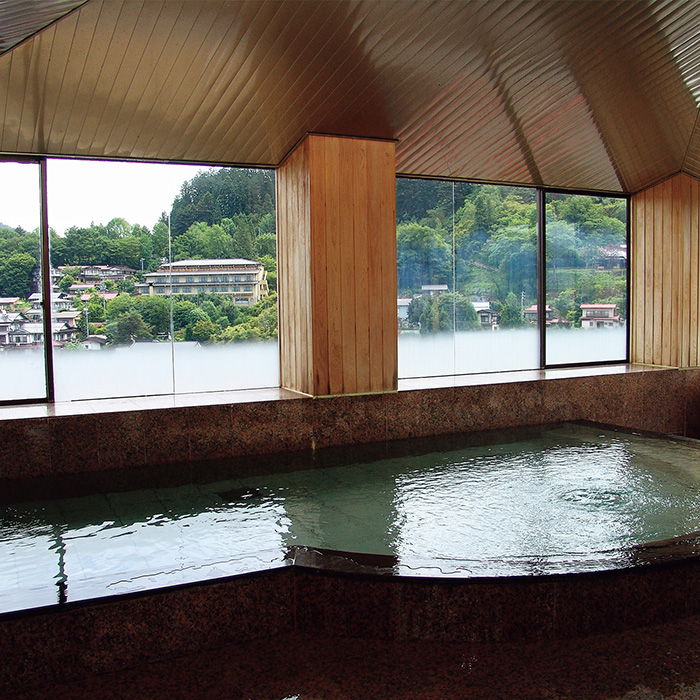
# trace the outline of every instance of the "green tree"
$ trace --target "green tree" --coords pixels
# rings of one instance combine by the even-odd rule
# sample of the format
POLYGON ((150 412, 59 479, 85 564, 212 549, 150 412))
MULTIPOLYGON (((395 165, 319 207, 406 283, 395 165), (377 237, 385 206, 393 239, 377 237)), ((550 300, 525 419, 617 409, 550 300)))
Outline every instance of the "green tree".
POLYGON ((97 323, 105 321, 105 304, 104 300, 95 290, 91 290, 89 298, 87 302, 87 306, 89 321, 93 323, 97 323))
MULTIPOLYGON (((266 215, 272 215, 274 222, 274 174, 268 170, 233 168, 211 168, 201 171, 192 179, 183 184, 180 193, 173 202, 171 214, 171 222, 173 239, 179 238, 194 222, 202 222, 212 225, 226 218, 233 218, 240 214, 246 215, 253 224, 253 231, 266 215)), ((264 225, 269 233, 270 222, 268 217, 264 225)))
POLYGON ((423 314, 424 314, 430 303, 430 298, 426 296, 418 296, 413 298, 409 304, 407 312, 407 317, 410 325, 414 328, 420 327, 420 320, 423 314))
POLYGON ((228 233, 232 240, 232 257, 247 259, 252 259, 255 255, 255 249, 253 231, 249 220, 247 216, 243 214, 239 214, 231 218, 226 218, 222 219, 221 224, 224 230, 228 233))
POLYGON ((259 261, 262 257, 266 257, 276 258, 276 237, 274 233, 261 233, 255 240, 255 254, 259 261))
POLYGON ((28 253, 21 252, 10 255, 0 266, 0 296, 20 297, 25 299, 29 297, 32 292, 32 275, 37 267, 37 263, 34 257, 28 253))
POLYGON ((136 339, 148 339, 152 337, 150 330, 144 322, 139 312, 133 309, 120 315, 113 321, 107 324, 106 328, 106 332, 108 340, 111 344, 127 344, 136 339))
POLYGON ((509 292, 506 297, 501 313, 499 323, 500 327, 505 328, 514 328, 523 326, 525 323, 522 313, 521 303, 513 292, 509 292))
POLYGON ((209 228, 208 224, 200 221, 191 225, 188 229, 173 242, 172 246, 173 260, 200 259, 206 259, 206 243, 203 233, 205 229, 209 228))
POLYGON ((61 292, 67 294, 72 284, 75 284, 76 281, 72 274, 66 274, 59 280, 58 286, 61 292))
POLYGON ((197 320, 195 312, 198 311, 197 305, 191 301, 187 300, 179 300, 173 302, 173 321, 175 330, 183 329, 192 324, 197 320))
POLYGON ((440 315, 437 303, 435 298, 430 297, 424 306, 423 311, 420 317, 420 334, 432 334, 437 333, 440 329, 440 315))
POLYGON ((142 296, 138 305, 138 310, 144 321, 148 326, 152 335, 167 334, 170 328, 170 307, 168 299, 162 296, 142 296))
POLYGON ((256 237, 256 241, 262 235, 275 235, 276 229, 275 214, 274 210, 261 216, 257 226, 256 237))
POLYGON ((446 293, 439 296, 437 301, 440 314, 440 330, 449 330, 453 329, 457 331, 474 330, 481 330, 481 324, 473 304, 467 297, 459 293, 446 293))
POLYGON ((422 285, 428 284, 447 283, 451 278, 451 266, 452 256, 451 247, 436 229, 414 223, 407 223, 398 225, 397 231, 398 285, 399 289, 409 290, 420 290, 422 285))
POLYGON ((159 221, 154 227, 151 239, 152 241, 152 249, 153 263, 148 265, 148 270, 151 271, 157 268, 161 259, 167 258, 168 254, 168 228, 167 223, 163 221, 159 221))
POLYGON ((494 230, 497 222, 498 211, 500 203, 500 196, 497 186, 485 185, 480 187, 478 192, 474 199, 475 212, 474 215, 474 228, 479 231, 484 231, 488 232, 494 230))
POLYGON ((212 321, 208 319, 201 319, 196 321, 192 329, 192 339, 196 341, 205 343, 211 340, 216 334, 218 329, 212 321))
POLYGON ((108 320, 115 319, 124 314, 133 311, 137 302, 131 295, 124 293, 120 293, 118 296, 106 303, 106 316, 108 320))
POLYGON ((537 238, 536 231, 524 226, 501 229, 493 234, 484 246, 486 262, 489 266, 498 269, 497 290, 497 297, 502 298, 510 292, 515 291, 519 292, 525 290, 527 297, 536 297, 537 238))
POLYGON ((113 238, 122 238, 132 234, 132 227, 125 219, 118 217, 114 217, 106 226, 106 232, 108 237, 113 238))

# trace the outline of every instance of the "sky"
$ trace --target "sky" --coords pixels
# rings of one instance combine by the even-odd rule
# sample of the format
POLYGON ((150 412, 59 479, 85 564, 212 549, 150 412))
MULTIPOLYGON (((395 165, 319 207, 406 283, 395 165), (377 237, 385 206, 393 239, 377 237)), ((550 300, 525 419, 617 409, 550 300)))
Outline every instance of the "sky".
MULTIPOLYGON (((121 217, 131 224, 137 223, 152 229, 163 211, 169 210, 183 183, 206 166, 49 159, 47 167, 47 181, 49 226, 62 235, 70 226, 86 227, 92 223, 105 224, 115 217, 121 217)), ((0 163, 0 222, 13 228, 20 225, 26 230, 33 230, 39 226, 39 169, 37 164, 0 163)))

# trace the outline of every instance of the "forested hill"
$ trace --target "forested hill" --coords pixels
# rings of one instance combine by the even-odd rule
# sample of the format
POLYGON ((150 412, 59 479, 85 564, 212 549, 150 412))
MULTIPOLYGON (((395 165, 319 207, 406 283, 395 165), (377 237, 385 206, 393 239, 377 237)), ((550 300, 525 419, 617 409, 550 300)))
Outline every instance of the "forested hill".
POLYGON ((199 173, 193 178, 183 184, 180 194, 174 200, 171 212, 171 227, 173 238, 183 234, 195 223, 203 222, 209 225, 219 224, 223 219, 245 214, 253 224, 267 215, 274 216, 274 195, 275 187, 273 171, 252 169, 226 168, 222 169, 212 168, 199 173))
MULTIPOLYGON (((397 183, 397 226, 398 288, 399 296, 412 299, 420 296, 424 285, 444 285, 457 295, 454 300, 458 306, 472 297, 489 302, 492 310, 501 313, 501 327, 505 326, 503 309, 508 309, 523 323, 521 309, 537 302, 537 192, 534 188, 398 178, 397 183)), ((580 326, 581 303, 616 303, 620 314, 624 316, 626 305, 626 204, 625 199, 574 194, 547 193, 545 206, 546 236, 547 303, 553 306, 557 317, 580 326)), ((443 303, 452 302, 452 298, 444 295, 443 303)), ((445 316, 444 324, 449 327, 450 319, 445 316)))

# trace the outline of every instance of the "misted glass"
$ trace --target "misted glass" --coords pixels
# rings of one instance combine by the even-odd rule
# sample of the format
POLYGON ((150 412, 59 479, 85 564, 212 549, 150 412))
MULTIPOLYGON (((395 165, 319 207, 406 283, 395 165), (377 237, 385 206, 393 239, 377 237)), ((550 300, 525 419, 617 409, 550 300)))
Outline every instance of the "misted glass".
POLYGON ((546 360, 548 365, 626 360, 627 290, 627 240, 626 236, 627 204, 623 198, 597 197, 584 195, 548 193, 546 197, 546 360))
POLYGON ((39 231, 41 206, 40 199, 40 167, 38 163, 21 163, 0 161, 0 401, 46 398, 46 383, 44 365, 44 335, 41 299, 41 237, 39 231))

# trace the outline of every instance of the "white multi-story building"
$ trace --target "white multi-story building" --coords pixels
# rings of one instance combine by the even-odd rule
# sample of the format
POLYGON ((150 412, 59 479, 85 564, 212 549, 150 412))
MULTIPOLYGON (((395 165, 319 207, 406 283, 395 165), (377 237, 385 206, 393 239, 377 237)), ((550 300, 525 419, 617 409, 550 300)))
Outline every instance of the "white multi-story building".
POLYGON ((620 316, 617 313, 617 303, 599 303, 597 304, 581 304, 582 314, 581 324, 583 328, 593 328, 618 327, 622 324, 620 316))
POLYGON ((216 294, 226 294, 232 297, 236 304, 252 306, 269 293, 266 272, 262 264, 254 261, 243 259, 205 259, 203 260, 186 260, 163 264, 154 272, 145 274, 145 282, 134 285, 140 294, 149 295, 195 295, 199 293, 216 294))

